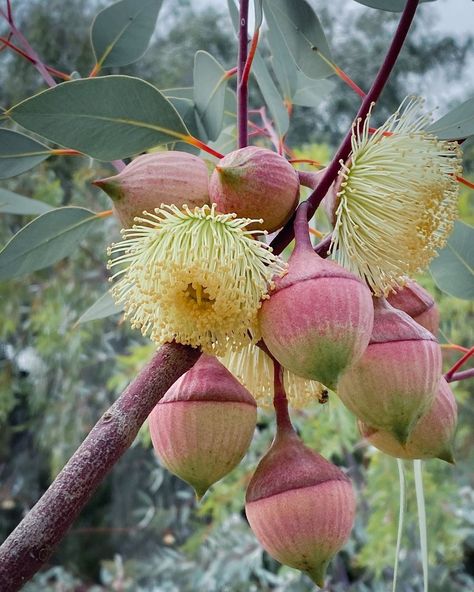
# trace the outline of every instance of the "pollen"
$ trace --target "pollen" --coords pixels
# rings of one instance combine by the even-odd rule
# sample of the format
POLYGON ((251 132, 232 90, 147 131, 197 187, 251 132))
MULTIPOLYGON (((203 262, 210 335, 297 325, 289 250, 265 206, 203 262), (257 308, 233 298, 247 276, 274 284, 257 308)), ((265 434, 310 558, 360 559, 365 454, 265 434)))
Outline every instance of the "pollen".
MULTIPOLYGON (((220 360, 227 368, 249 391, 253 395, 259 406, 270 409, 273 402, 273 367, 271 359, 257 345, 251 344, 237 352, 230 351, 220 360)), ((302 409, 313 403, 327 403, 327 391, 323 385, 318 382, 302 378, 284 369, 283 376, 284 384, 289 403, 294 409, 302 409)))
POLYGON ((271 285, 272 277, 284 273, 287 265, 272 253, 270 248, 254 236, 259 232, 246 229, 254 220, 237 218, 235 214, 220 214, 215 211, 215 205, 190 210, 186 205, 180 209, 173 205, 163 205, 152 213, 144 212, 133 227, 122 231, 123 240, 111 246, 108 252, 112 257, 108 268, 119 268, 111 280, 117 280, 111 291, 116 302, 123 305, 126 316, 133 326, 159 344, 171 341, 202 348, 204 352, 221 356, 229 349, 238 349, 259 339, 256 314, 271 285))
POLYGON ((461 174, 461 150, 456 142, 441 141, 424 131, 430 122, 430 114, 424 113, 424 100, 418 97, 409 97, 403 102, 398 111, 371 135, 369 129, 370 113, 364 121, 356 121, 353 126, 351 155, 347 163, 342 163, 336 188, 337 194, 334 229, 331 250, 338 262, 363 278, 376 295, 383 295, 404 284, 407 277, 425 270, 440 248, 445 245, 457 214, 458 183, 455 178, 461 174))

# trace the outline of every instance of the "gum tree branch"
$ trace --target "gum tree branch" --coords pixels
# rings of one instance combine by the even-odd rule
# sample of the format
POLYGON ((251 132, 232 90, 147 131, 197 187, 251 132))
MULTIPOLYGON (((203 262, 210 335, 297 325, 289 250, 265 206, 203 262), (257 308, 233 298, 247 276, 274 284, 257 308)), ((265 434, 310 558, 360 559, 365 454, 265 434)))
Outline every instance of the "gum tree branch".
POLYGON ((460 381, 472 378, 474 378, 474 368, 473 368, 466 370, 457 372, 450 376, 445 376, 446 379, 448 383, 453 382, 460 381))
MULTIPOLYGON (((377 101, 386 84, 404 43, 420 0, 407 0, 404 10, 385 58, 371 87, 364 99, 355 118, 356 125, 358 119, 365 119, 373 103, 377 101)), ((309 219, 311 218, 327 192, 329 188, 336 178, 340 167, 340 161, 346 161, 350 154, 351 146, 352 129, 350 129, 340 145, 330 164, 325 170, 316 188, 308 198, 309 205, 308 212, 309 219)), ((286 246, 290 243, 293 237, 293 229, 294 215, 271 243, 276 254, 281 253, 286 246)))
POLYGON ((154 407, 174 382, 185 372, 191 368, 200 356, 200 350, 174 343, 167 343, 161 348, 111 407, 106 411, 42 497, 0 547, 0 591, 5 592, 15 592, 43 566, 98 486, 134 440, 140 428, 154 407))
POLYGON ((239 148, 247 147, 248 142, 248 77, 244 76, 245 68, 247 60, 248 44, 248 22, 249 0, 240 0, 239 27, 239 44, 237 73, 238 77, 237 90, 237 114, 238 142, 239 148))

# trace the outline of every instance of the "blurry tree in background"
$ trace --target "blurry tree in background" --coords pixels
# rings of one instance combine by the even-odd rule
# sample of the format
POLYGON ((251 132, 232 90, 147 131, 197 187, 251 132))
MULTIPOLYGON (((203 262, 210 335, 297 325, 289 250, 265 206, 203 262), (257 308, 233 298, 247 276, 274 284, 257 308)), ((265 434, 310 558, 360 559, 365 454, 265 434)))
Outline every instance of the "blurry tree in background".
MULTIPOLYGON (((118 316, 77 324, 78 317, 103 293, 106 277, 106 245, 119 236, 116 221, 112 219, 91 232, 72 257, 30 276, 0 283, 1 321, 0 330, 0 539, 4 538, 39 497, 105 409, 154 350, 137 332, 118 322, 118 316)), ((244 520, 242 486, 272 439, 272 418, 262 411, 252 448, 239 468, 215 486, 198 507, 191 488, 161 468, 152 451, 145 428, 88 505, 46 570, 24 588, 30 592, 130 590, 169 592, 311 591, 310 579, 289 568, 282 568, 262 550, 244 520)), ((398 510, 397 462, 361 444, 353 418, 333 397, 326 407, 316 406, 297 413, 295 422, 307 441, 328 458, 348 464, 359 491, 359 515, 351 542, 331 566, 332 591, 385 592, 392 580, 398 510)), ((460 409, 460 425, 457 440, 457 467, 428 462, 426 480, 432 592, 463 592, 474 589, 474 484, 468 452, 473 448, 474 388, 472 381, 455 386, 460 409)), ((195 1, 177 0, 164 3, 149 51, 138 63, 106 72, 140 76, 162 89, 192 85, 192 65, 195 51, 208 50, 226 69, 235 65, 236 43, 226 8, 195 1)), ((103 0, 16 0, 14 4, 18 25, 44 60, 67 73, 77 70, 85 77, 93 66, 88 30, 95 13, 110 2, 103 0)), ((466 67, 474 37, 430 35, 428 4, 416 21, 376 113, 381 122, 408 93, 419 92, 434 79, 469 79, 466 67)), ((399 15, 377 10, 343 12, 348 0, 313 1, 334 51, 334 61, 362 87, 372 80, 399 15)), ((108 208, 108 201, 90 182, 111 172, 106 165, 91 164, 85 159, 50 159, 28 174, 2 182, 2 187, 56 207, 73 203, 96 210, 108 208)), ((295 106, 288 141, 292 149, 311 158, 330 152, 352 120, 359 99, 335 76, 336 89, 315 108, 295 106)), ((469 348, 474 341, 474 303, 447 296, 437 289, 430 277, 420 281, 435 295, 442 313, 442 335, 450 341, 469 348)), ((41 88, 41 77, 29 63, 5 49, 0 54, 0 105, 7 108, 41 88)), ((413 488, 409 482, 408 519, 399 576, 404 592, 420 592, 422 584, 413 488)), ((26 216, 1 214, 0 235, 2 245, 30 219, 26 216)), ((463 220, 473 223, 472 191, 464 189, 460 200, 463 220)), ((474 171, 473 143, 465 147, 465 176, 474 171)), ((256 84, 251 87, 251 102, 256 109, 263 103, 256 84)), ((271 60, 264 36, 261 47, 268 64, 271 60)), ((473 89, 461 87, 458 100, 466 98, 473 89)), ((443 112, 448 108, 441 93, 436 96, 443 112)), ((451 351, 446 352, 447 363, 457 359, 451 351)))

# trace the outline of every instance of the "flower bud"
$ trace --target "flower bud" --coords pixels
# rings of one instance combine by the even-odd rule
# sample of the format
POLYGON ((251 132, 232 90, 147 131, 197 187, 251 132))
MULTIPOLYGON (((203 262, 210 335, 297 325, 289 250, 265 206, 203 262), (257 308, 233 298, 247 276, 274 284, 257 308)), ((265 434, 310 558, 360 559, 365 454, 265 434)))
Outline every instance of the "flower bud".
POLYGON ((436 336, 439 329, 439 310, 432 296, 423 288, 413 280, 409 280, 405 286, 389 294, 387 301, 394 307, 406 313, 419 324, 436 336))
POLYGON ((272 232, 283 226, 291 216, 298 204, 299 194, 299 182, 297 173, 286 159, 270 150, 253 146, 249 146, 232 152, 220 160, 210 179, 209 191, 211 202, 217 204, 217 209, 222 212, 233 212, 243 218, 262 219, 263 223, 254 227, 272 232))
POLYGON ((301 231, 297 231, 297 245, 288 262, 288 273, 281 278, 277 278, 269 299, 263 301, 259 314, 261 334, 267 348, 280 364, 293 373, 304 378, 318 381, 328 387, 334 389, 340 374, 363 355, 370 338, 373 322, 373 307, 370 291, 362 281, 337 263, 323 259, 313 251, 307 232, 307 223, 305 219, 301 231))
POLYGON ((457 421, 457 406, 455 398, 446 380, 442 377, 439 386, 438 392, 430 408, 417 422, 409 436, 405 445, 401 445, 389 432, 376 430, 359 420, 358 424, 361 434, 374 446, 386 454, 403 459, 423 459, 438 458, 454 464, 453 451, 453 442, 457 421))
POLYGON ((184 152, 174 151, 168 151, 140 155, 129 164, 117 175, 93 182, 106 192, 112 199, 114 203, 114 210, 124 228, 129 228, 133 225, 135 216, 140 216, 145 211, 152 212, 163 204, 180 206, 187 204, 189 208, 199 207, 209 203, 208 186, 208 171, 205 162, 196 156, 184 152))
POLYGON ((304 445, 294 431, 279 431, 272 447, 260 462, 249 484, 246 495, 246 514, 252 529, 262 545, 272 557, 284 564, 306 572, 317 585, 323 586, 326 568, 331 559, 347 541, 354 522, 355 508, 355 498, 351 482, 344 473, 321 456, 304 445))
POLYGON ((216 358, 203 354, 193 368, 186 373, 170 388, 151 413, 148 419, 151 436, 155 451, 166 468, 187 482, 194 488, 199 499, 203 496, 209 487, 226 475, 241 461, 249 446, 256 424, 256 403, 250 394, 216 358))
POLYGON ((440 347, 433 335, 415 322, 406 314, 392 307, 383 299, 374 298, 374 327, 370 342, 362 358, 354 365, 346 371, 339 381, 337 392, 344 404, 360 419, 373 428, 390 432, 399 443, 405 444, 414 426, 423 413, 427 411, 438 390, 441 373, 442 356, 440 347))

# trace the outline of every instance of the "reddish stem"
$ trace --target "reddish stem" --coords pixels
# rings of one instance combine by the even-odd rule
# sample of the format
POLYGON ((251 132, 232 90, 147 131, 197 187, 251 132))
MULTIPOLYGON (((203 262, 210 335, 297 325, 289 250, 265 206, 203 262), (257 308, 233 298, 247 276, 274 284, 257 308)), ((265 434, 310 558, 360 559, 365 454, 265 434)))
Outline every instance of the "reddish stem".
POLYGON ((457 361, 445 375, 446 380, 449 382, 449 381, 453 376, 465 363, 467 361, 473 356, 474 356, 474 346, 473 346, 457 361))
POLYGON ((244 74, 247 58, 248 32, 248 22, 249 0, 240 0, 239 25, 239 44, 238 59, 237 108, 238 147, 241 148, 248 146, 248 80, 244 79, 244 74))
POLYGON ((98 422, 43 496, 0 547, 0 591, 5 592, 14 592, 22 587, 24 583, 34 575, 48 559, 77 516, 97 487, 126 450, 131 445, 144 421, 157 403, 176 380, 185 372, 190 369, 200 356, 200 350, 174 343, 168 343, 161 347, 148 364, 98 422))
POLYGON ((32 47, 24 36, 15 25, 11 12, 11 7, 8 5, 8 15, 0 8, 0 14, 8 23, 13 34, 18 40, 30 58, 35 67, 42 76, 47 85, 51 87, 55 86, 56 83, 50 74, 39 56, 32 47))
MULTIPOLYGON (((414 17, 419 0, 407 0, 405 7, 387 54, 369 91, 365 97, 354 121, 363 120, 368 114, 372 104, 377 101, 388 80, 405 40, 414 17)), ((340 161, 345 162, 350 154, 351 147, 352 129, 350 129, 344 139, 321 179, 317 187, 308 198, 309 206, 307 215, 311 218, 333 182, 336 178, 340 167, 340 161)), ((293 218, 285 226, 274 239, 271 244, 276 254, 280 254, 293 238, 293 218)))
POLYGON ((456 180, 461 183, 470 188, 470 189, 474 189, 474 183, 468 180, 461 176, 456 176, 456 180))
MULTIPOLYGON (((35 60, 29 55, 11 42, 8 38, 0 37, 0 42, 4 43, 4 46, 9 48, 27 60, 35 66, 35 60)), ((48 71, 53 75, 64 80, 70 80, 71 78, 69 75, 54 68, 49 66, 45 66, 48 71)))
POLYGON ((455 373, 448 379, 447 377, 446 379, 448 383, 453 382, 465 380, 470 378, 474 378, 474 368, 472 368, 467 370, 455 373))
POLYGON ((242 80, 247 84, 249 79, 251 68, 258 44, 259 38, 259 28, 257 28, 254 33, 252 39, 250 48, 244 68, 242 76, 242 80))
POLYGON ((288 432, 294 432, 289 414, 288 407, 288 402, 283 382, 283 369, 279 363, 272 357, 274 370, 274 392, 273 405, 275 410, 277 427, 277 433, 288 432))

